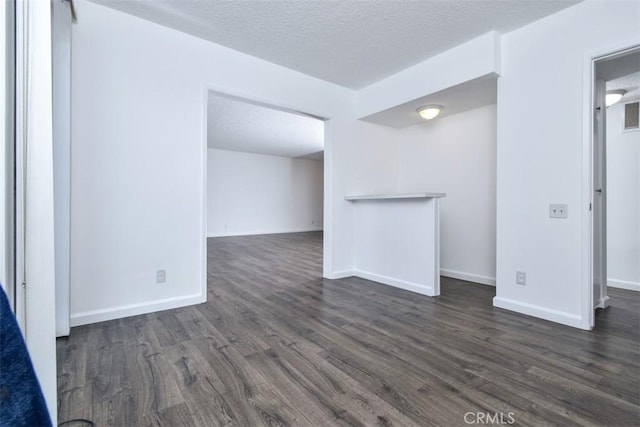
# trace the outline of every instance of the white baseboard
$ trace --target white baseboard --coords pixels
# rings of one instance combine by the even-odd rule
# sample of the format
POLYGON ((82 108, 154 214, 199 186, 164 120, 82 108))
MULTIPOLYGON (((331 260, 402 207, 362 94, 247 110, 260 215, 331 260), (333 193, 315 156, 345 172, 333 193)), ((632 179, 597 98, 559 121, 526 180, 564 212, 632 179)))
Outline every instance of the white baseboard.
POLYGON ((555 310, 518 301, 500 297, 493 297, 493 306, 500 308, 531 316, 585 330, 581 316, 555 310))
POLYGON ((356 269, 352 272, 354 276, 392 286, 428 296, 434 296, 434 290, 432 286, 428 286, 406 281, 377 274, 356 269))
POLYGON ((440 268, 440 272, 441 276, 477 283, 492 286, 496 286, 496 278, 494 277, 484 276, 470 273, 466 273, 458 271, 440 268))
POLYGON ((108 308, 104 309, 75 313, 70 314, 70 326, 72 327, 121 318, 160 311, 192 305, 206 302, 206 294, 197 294, 188 296, 171 298, 141 303, 108 308))
POLYGON ((210 233, 212 234, 207 233, 207 238, 216 237, 227 237, 240 236, 261 235, 278 234, 299 233, 304 232, 323 231, 322 227, 316 227, 312 228, 291 229, 281 230, 256 231, 240 232, 210 233))
POLYGON ((354 271, 352 270, 342 270, 340 271, 332 272, 331 277, 326 277, 329 279, 340 279, 354 276, 354 271))
POLYGON ((635 291, 639 291, 640 293, 640 282, 635 282, 622 280, 612 279, 607 279, 607 285, 608 287, 617 288, 635 291))
POLYGON ((609 300, 610 302, 610 297, 608 296, 604 296, 606 297, 601 298, 595 306, 597 308, 606 308, 610 305, 609 300))

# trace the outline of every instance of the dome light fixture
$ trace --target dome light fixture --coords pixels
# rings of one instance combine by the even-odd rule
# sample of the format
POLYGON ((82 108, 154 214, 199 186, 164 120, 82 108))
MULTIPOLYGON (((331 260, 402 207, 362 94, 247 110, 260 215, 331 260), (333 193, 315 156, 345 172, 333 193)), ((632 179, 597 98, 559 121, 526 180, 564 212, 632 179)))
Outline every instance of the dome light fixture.
POLYGON ((438 116, 440 112, 443 107, 440 105, 427 105, 421 107, 417 109, 417 111, 421 117, 427 120, 429 120, 433 119, 438 116))
POLYGON ((609 90, 608 92, 607 90, 605 97, 605 101, 606 107, 608 107, 615 104, 620 101, 622 97, 626 94, 626 90, 609 90))

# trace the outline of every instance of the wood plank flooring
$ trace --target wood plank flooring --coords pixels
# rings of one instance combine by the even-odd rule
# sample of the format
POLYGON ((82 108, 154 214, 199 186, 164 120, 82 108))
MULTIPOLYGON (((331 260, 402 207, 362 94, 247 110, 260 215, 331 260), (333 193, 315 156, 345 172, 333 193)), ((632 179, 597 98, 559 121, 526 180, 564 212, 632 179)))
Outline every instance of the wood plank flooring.
POLYGON ((462 426, 489 421, 533 426, 556 425, 638 426, 640 422, 640 294, 611 288, 611 307, 598 313, 596 330, 585 332, 491 307, 495 288, 442 278, 442 296, 430 298, 356 278, 331 281, 321 279, 322 233, 295 234, 208 239, 208 302, 200 305, 73 328, 69 338, 58 340, 59 421, 85 417, 102 426, 462 426))

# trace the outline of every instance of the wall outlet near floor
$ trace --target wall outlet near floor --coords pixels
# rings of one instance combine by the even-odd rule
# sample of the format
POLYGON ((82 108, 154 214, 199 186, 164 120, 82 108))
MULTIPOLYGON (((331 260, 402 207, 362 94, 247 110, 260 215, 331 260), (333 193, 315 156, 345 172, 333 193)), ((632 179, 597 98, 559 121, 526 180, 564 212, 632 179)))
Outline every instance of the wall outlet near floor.
POLYGON ((550 204, 549 207, 549 217, 552 218, 567 218, 568 216, 568 205, 566 204, 550 204))
POLYGON ((526 273, 521 271, 516 271, 516 284, 522 285, 526 285, 526 273))
POLYGON ((156 283, 165 283, 166 281, 166 270, 162 269, 156 271, 156 283))

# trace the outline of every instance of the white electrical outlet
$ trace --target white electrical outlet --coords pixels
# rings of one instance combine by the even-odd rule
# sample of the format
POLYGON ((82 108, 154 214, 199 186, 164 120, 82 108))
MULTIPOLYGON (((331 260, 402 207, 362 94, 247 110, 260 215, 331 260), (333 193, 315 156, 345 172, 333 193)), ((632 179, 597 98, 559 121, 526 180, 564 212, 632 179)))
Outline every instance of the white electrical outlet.
POLYGON ((521 271, 516 271, 516 284, 522 285, 526 285, 526 273, 521 271))
POLYGON ((156 271, 156 283, 165 283, 166 281, 166 270, 162 269, 156 271))
POLYGON ((566 204, 550 204, 549 207, 549 217, 552 218, 567 218, 568 216, 568 205, 566 204))

